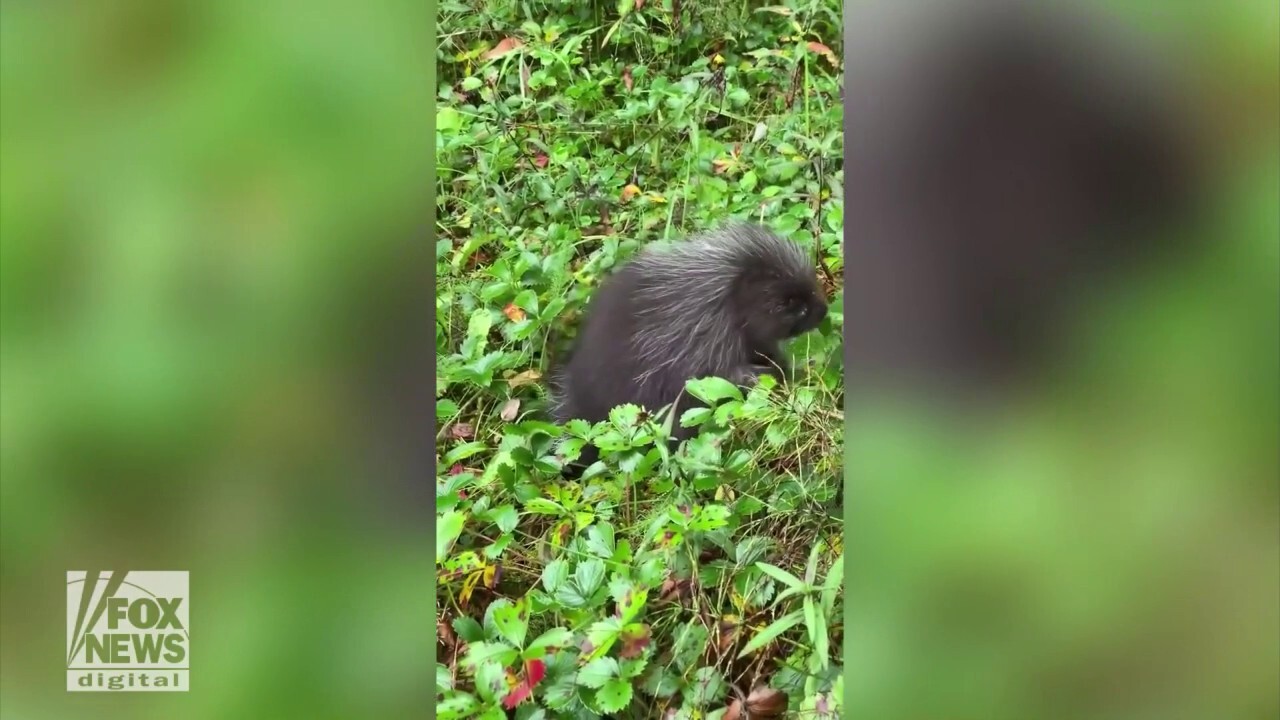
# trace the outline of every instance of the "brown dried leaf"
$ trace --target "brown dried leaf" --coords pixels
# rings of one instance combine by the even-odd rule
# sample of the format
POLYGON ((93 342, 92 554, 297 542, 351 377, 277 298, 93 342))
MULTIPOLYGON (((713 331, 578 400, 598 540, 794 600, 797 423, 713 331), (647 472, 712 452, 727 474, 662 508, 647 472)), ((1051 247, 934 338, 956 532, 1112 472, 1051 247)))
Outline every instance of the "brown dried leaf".
POLYGON ((626 66, 623 71, 622 75, 623 85, 629 93, 632 90, 634 82, 630 66, 626 66))
POLYGON ((506 379, 509 388, 513 389, 528 385, 535 384, 542 377, 540 371, 533 369, 528 369, 506 379))
POLYGON ((779 690, 766 686, 757 686, 747 697, 746 707, 750 717, 763 719, 770 718, 781 718, 787 709, 787 695, 779 690))
POLYGON ((727 654, 732 647, 737 636, 740 625, 734 617, 730 616, 726 616, 720 620, 717 624, 715 643, 716 649, 721 656, 727 654))
POLYGON ((821 43, 811 41, 807 45, 808 50, 824 57, 828 60, 833 67, 839 67, 838 61, 833 51, 828 47, 821 43))
POLYGON ((446 648, 451 650, 455 648, 458 642, 458 639, 450 624, 442 619, 437 622, 437 632, 439 640, 446 648))
POLYGON ((513 322, 519 322, 523 321, 527 318, 525 311, 513 303, 510 303, 504 307, 503 312, 506 317, 513 322))
POLYGON ((722 720, 739 720, 742 715, 742 704, 740 700, 735 699, 727 708, 725 712, 722 716, 722 720))
POLYGON ((482 55, 481 59, 485 61, 500 57, 524 46, 524 42, 518 38, 514 37, 507 37, 482 55))
POLYGON ((449 433, 450 437, 457 439, 470 439, 474 437, 475 433, 474 426, 469 423, 456 423, 450 426, 449 433))

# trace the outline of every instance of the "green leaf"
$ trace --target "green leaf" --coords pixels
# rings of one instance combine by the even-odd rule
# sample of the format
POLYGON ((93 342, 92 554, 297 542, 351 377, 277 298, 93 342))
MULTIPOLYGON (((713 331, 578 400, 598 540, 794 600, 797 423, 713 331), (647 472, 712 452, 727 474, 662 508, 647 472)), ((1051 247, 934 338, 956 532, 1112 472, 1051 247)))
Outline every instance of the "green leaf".
POLYGON ((730 513, 726 506, 710 505, 701 508, 689 526, 690 530, 706 532, 725 526, 730 513))
POLYGON ((595 689, 601 688, 610 680, 618 676, 619 668, 617 661, 610 657, 599 657, 588 663, 579 670, 577 677, 578 684, 595 689))
POLYGON ((445 456, 442 464, 446 466, 452 465, 460 461, 473 456, 488 449, 485 443, 477 441, 469 441, 458 446, 449 451, 445 456))
POLYGON ((633 693, 633 688, 629 680, 613 679, 604 684, 596 694, 596 701, 601 711, 605 713, 616 713, 626 708, 631 701, 633 693))
POLYGON ((461 662, 465 665, 473 668, 489 661, 495 660, 504 668, 512 664, 518 658, 518 651, 505 643, 497 642, 478 642, 469 644, 467 654, 461 662))
POLYGON ((502 533, 510 533, 516 528, 518 520, 518 513, 514 506, 510 504, 505 504, 490 510, 487 514, 490 519, 494 522, 502 533))
POLYGON ((804 588, 807 586, 800 579, 788 572, 770 564, 762 562, 757 562, 756 565, 761 571, 779 581, 790 587, 797 588, 804 588))
POLYGON ((728 380, 718 377, 707 377, 696 379, 692 379, 686 382, 686 388, 692 396, 712 405, 722 400, 731 399, 742 401, 743 397, 741 389, 728 380))
POLYGON ((706 648, 708 639, 708 630, 703 626, 695 622, 690 622, 677 632, 673 652, 673 659, 677 668, 683 672, 689 671, 706 648))
POLYGON ((737 657, 741 658, 759 650, 797 624, 804 620, 804 612, 797 610, 782 617, 772 623, 753 637, 741 650, 737 657))
POLYGON ((525 602, 521 600, 514 603, 495 608, 493 615, 493 620, 499 632, 506 639, 519 648, 523 645, 528 630, 527 619, 528 614, 525 602))
POLYGON ((707 419, 711 417, 713 412, 710 408, 702 407, 696 407, 687 410, 680 416, 680 425, 683 427, 693 427, 702 425, 707 419))
POLYGON ((436 118, 436 132, 442 134, 453 134, 460 130, 462 125, 462 115, 454 108, 447 106, 442 106, 438 108, 436 118))
POLYGON ((460 535, 465 525, 466 513, 452 510, 445 513, 438 518, 437 529, 437 553, 436 560, 437 564, 442 563, 447 557, 455 542, 460 535))
POLYGON ((672 672, 660 665, 655 665, 646 676, 642 686, 645 692, 653 697, 667 698, 671 697, 680 690, 681 684, 679 678, 672 672))
POLYGON ((719 671, 713 667, 701 667, 695 673, 691 688, 692 693, 690 699, 695 705, 702 707, 709 705, 719 700, 724 696, 726 689, 725 683, 719 671))
POLYGON ((451 625, 458 637, 469 644, 479 642, 484 640, 484 633, 481 624, 476 620, 468 616, 460 616, 455 618, 451 625))
POLYGON ((437 676, 436 680, 437 684, 436 692, 442 694, 453 689, 453 680, 448 668, 444 664, 437 663, 437 676))
POLYGON ((835 559, 829 568, 827 576, 824 582, 822 593, 822 604, 825 616, 829 616, 833 613, 837 597, 842 588, 844 567, 843 562, 843 550, 835 559))
POLYGON ((530 498, 524 505, 526 511, 531 513, 557 516, 567 514, 565 508, 550 500, 543 498, 530 498))
POLYGON ((524 654, 525 659, 534 659, 541 656, 549 649, 555 647, 563 647, 569 645, 573 638, 573 633, 566 628, 552 628, 542 633, 528 645, 524 654), (535 651, 539 654, 534 655, 535 651))
POLYGON ((584 596, 589 597, 599 589, 605 580, 606 568, 603 561, 594 558, 578 564, 574 572, 574 577, 578 587, 584 596))
POLYGON ((479 78, 472 76, 463 79, 461 83, 461 87, 465 92, 470 92, 482 87, 483 81, 479 78))
POLYGON ((643 658, 634 658, 632 659, 620 661, 620 677, 627 679, 634 678, 640 676, 643 672, 647 665, 647 661, 643 658))
POLYGON ((447 420, 451 419, 458 414, 459 410, 458 406, 452 400, 446 399, 437 399, 436 420, 447 420))
POLYGON ((620 622, 624 624, 629 623, 637 617, 644 606, 647 598, 647 591, 635 586, 630 592, 626 593, 618 604, 618 613, 620 622))
POLYGON ((472 716, 480 705, 479 701, 472 695, 465 693, 456 693, 438 702, 435 707, 436 717, 440 720, 460 720, 472 716))
POLYGON ((825 547, 825 543, 819 541, 815 543, 811 550, 806 567, 805 578, 805 584, 811 586, 815 583, 819 559, 822 551, 825 547))
POLYGON ((609 558, 613 555, 615 544, 614 528, 607 523, 597 523, 588 529, 586 545, 590 551, 604 558, 609 558))
POLYGON ((542 583, 547 592, 554 595, 561 586, 565 583, 569 576, 569 565, 565 560, 558 558, 549 562, 543 570, 541 578, 542 583))
POLYGON ((813 600, 812 596, 806 596, 806 608, 810 606, 814 607, 811 618, 807 617, 810 633, 810 639, 814 647, 815 655, 819 658, 820 666, 824 671, 828 666, 830 661, 829 653, 830 649, 830 640, 825 617, 818 607, 818 603, 813 600))
POLYGON ((612 617, 593 623, 587 632, 587 640, 590 650, 586 657, 593 659, 604 656, 616 642, 622 631, 624 625, 617 618, 612 617))

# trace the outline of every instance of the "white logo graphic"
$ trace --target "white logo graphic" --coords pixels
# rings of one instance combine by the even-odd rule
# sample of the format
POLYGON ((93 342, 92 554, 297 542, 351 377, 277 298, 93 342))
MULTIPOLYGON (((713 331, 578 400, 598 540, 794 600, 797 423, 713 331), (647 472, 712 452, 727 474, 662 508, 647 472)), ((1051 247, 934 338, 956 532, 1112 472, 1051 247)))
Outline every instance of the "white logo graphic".
POLYGON ((189 637, 188 573, 184 571, 68 571, 67 578, 67 691, 135 692, 188 691, 189 637))

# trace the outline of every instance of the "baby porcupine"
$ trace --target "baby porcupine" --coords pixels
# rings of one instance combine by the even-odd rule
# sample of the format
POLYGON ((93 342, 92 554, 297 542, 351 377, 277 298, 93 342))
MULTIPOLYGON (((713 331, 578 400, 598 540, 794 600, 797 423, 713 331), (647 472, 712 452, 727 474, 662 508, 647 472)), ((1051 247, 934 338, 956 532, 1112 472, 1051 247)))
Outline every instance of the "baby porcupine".
MULTIPOLYGON (((827 314, 826 300, 818 285, 814 263, 800 246, 755 223, 736 222, 668 246, 650 245, 604 281, 589 304, 569 360, 552 372, 553 415, 560 423, 574 418, 595 422, 605 420, 613 407, 631 402, 653 412, 677 400, 676 417, 698 402, 682 391, 687 380, 715 375, 743 385, 766 373, 777 377, 786 372, 781 342, 816 328, 827 314)), ((694 431, 673 424, 675 439, 687 439, 694 431)), ((595 457, 588 446, 581 461, 589 464, 595 457)))

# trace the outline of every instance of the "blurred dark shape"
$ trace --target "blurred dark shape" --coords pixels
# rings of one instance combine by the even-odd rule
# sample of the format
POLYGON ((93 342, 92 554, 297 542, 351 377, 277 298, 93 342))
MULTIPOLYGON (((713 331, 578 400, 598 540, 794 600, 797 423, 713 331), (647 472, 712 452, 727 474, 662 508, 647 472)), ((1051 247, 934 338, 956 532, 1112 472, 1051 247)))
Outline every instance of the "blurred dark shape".
POLYGON ((1174 229, 1193 198, 1198 172, 1184 112, 1175 94, 1176 82, 1132 36, 1104 32, 1105 25, 1081 9, 1028 3, 981 1, 926 8, 899 4, 860 11, 853 38, 847 39, 846 162, 847 225, 846 302, 850 383, 860 387, 912 387, 923 392, 967 390, 980 395, 1034 378, 1060 349, 1054 342, 1068 306, 1107 274, 1151 260, 1176 243, 1174 229))

